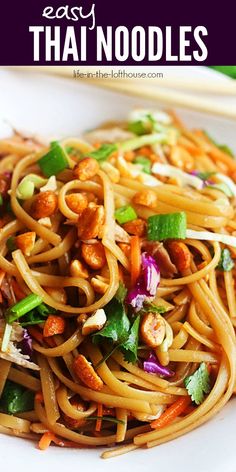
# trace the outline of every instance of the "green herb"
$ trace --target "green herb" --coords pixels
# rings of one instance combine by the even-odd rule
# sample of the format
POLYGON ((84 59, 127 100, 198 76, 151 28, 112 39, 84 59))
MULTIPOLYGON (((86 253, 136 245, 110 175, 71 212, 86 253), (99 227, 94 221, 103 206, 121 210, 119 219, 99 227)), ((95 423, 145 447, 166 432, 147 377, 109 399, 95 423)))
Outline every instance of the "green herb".
POLYGON ((9 251, 11 252, 17 249, 16 246, 15 241, 15 237, 12 236, 8 238, 6 242, 6 245, 9 251))
POLYGON ((115 295, 115 298, 121 303, 123 303, 126 297, 127 293, 127 289, 123 283, 121 281, 119 284, 119 287, 115 295))
POLYGON ((141 155, 139 155, 134 159, 134 163, 136 164, 140 164, 142 167, 142 171, 148 174, 151 174, 151 164, 150 160, 146 157, 141 155))
POLYGON ((8 323, 10 324, 12 323, 19 318, 23 316, 38 306, 42 303, 42 298, 39 296, 35 294, 30 294, 25 298, 9 308, 6 312, 5 316, 8 323))
POLYGON ((230 271, 234 266, 234 262, 231 256, 229 249, 225 248, 223 250, 222 248, 220 260, 218 265, 217 268, 222 271, 230 271))
POLYGON ((42 303, 34 309, 29 312, 21 318, 20 323, 22 327, 38 324, 45 322, 45 317, 46 319, 49 314, 54 314, 58 311, 57 310, 43 303, 42 303))
POLYGON ((216 70, 233 78, 236 78, 236 66, 209 66, 212 68, 216 70))
POLYGON ((112 422, 116 424, 125 424, 125 422, 124 421, 111 416, 89 416, 87 419, 87 421, 91 420, 91 421, 100 419, 104 421, 107 421, 112 422))
POLYGON ((234 153, 232 151, 229 147, 228 145, 224 144, 218 144, 211 136, 208 132, 204 131, 205 134, 212 143, 219 149, 232 157, 234 157, 234 153))
POLYGON ((103 161, 107 159, 116 151, 117 151, 118 147, 116 144, 102 144, 98 149, 87 154, 88 157, 92 157, 97 160, 99 161, 103 161))
POLYGON ((137 215, 135 211, 132 206, 127 205, 119 208, 115 211, 115 219, 119 222, 117 223, 122 224, 135 220, 137 217, 137 215))
POLYGON ((50 314, 54 314, 58 311, 56 309, 47 305, 43 303, 42 303, 38 306, 37 307, 37 312, 42 316, 48 316, 50 314))
POLYGON ((124 357, 127 362, 135 363, 137 360, 137 353, 139 336, 139 332, 140 316, 137 316, 130 330, 128 338, 122 345, 121 349, 124 354, 124 357))
POLYGON ((4 205, 3 204, 3 198, 1 193, 0 195, 0 206, 4 205))
POLYGON ((127 340, 129 330, 130 326, 130 322, 127 316, 123 305, 117 300, 114 297, 113 300, 107 305, 104 308, 107 317, 107 321, 103 329, 94 334, 92 338, 93 342, 97 343, 104 342, 104 338, 105 338, 112 342, 116 344, 121 344, 127 340))
POLYGON ((210 188, 213 189, 218 190, 224 193, 226 196, 231 197, 233 196, 233 194, 231 190, 227 184, 223 182, 219 183, 215 183, 211 185, 207 185, 206 188, 210 188))
POLYGON ((144 304, 142 310, 141 309, 141 314, 149 312, 153 313, 157 313, 161 314, 166 312, 166 308, 162 306, 158 306, 153 303, 148 303, 150 304, 144 304))
POLYGON ((140 121, 135 121, 128 124, 128 130, 139 136, 145 134, 147 131, 147 127, 145 125, 144 121, 138 120, 140 121))
POLYGON ((155 240, 160 241, 168 239, 186 239, 186 230, 187 224, 186 219, 186 215, 183 211, 178 213, 172 213, 168 214, 154 215, 148 218, 147 235, 148 240, 155 240))
POLYGON ((204 394, 206 394, 210 392, 210 379, 206 364, 205 363, 201 363, 199 368, 195 371, 195 373, 185 378, 184 383, 189 395, 191 396, 192 401, 193 401, 198 405, 202 403, 204 399, 204 394))
POLYGON ((9 414, 15 414, 20 412, 29 411, 33 409, 34 401, 34 393, 11 381, 7 380, 1 397, 0 404, 0 409, 5 412, 9 414))
POLYGON ((66 152, 58 142, 52 142, 51 147, 48 153, 44 155, 41 159, 38 160, 38 164, 43 174, 47 177, 51 177, 52 175, 56 175, 61 172, 65 169, 69 167, 69 164, 66 152))

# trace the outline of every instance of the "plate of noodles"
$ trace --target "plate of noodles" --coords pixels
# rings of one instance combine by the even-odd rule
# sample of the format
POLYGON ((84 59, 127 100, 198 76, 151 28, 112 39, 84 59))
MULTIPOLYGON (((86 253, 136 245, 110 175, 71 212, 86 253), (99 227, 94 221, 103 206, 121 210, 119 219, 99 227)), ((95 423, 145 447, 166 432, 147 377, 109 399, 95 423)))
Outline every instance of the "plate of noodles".
POLYGON ((94 466, 99 471, 110 467, 110 458, 115 469, 133 467, 140 471, 151 464, 169 471, 189 468, 193 471, 234 471, 234 431, 235 421, 236 343, 235 339, 236 313, 235 279, 236 243, 235 200, 236 195, 235 122, 184 110, 167 111, 149 102, 94 89, 84 84, 28 73, 1 72, 2 96, 0 155, 0 343, 0 424, 2 463, 23 470, 29 465, 37 471, 51 466, 60 471, 65 467, 94 466))

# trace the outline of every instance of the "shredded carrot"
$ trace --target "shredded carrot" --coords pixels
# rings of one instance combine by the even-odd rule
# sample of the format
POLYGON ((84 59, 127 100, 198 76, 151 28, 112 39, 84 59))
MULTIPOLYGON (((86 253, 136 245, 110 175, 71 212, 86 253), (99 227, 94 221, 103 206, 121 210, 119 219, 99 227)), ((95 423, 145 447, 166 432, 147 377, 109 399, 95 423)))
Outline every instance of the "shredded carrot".
POLYGON ((40 392, 36 392, 35 397, 35 401, 40 402, 38 403, 42 403, 44 399, 43 400, 43 396, 42 391, 38 391, 40 392))
POLYGON ((140 148, 138 154, 144 156, 149 157, 153 152, 152 148, 149 146, 144 146, 140 148))
POLYGON ((2 283, 5 276, 5 272, 2 270, 0 270, 0 287, 2 283))
POLYGON ((11 283, 15 296, 17 300, 18 301, 24 299, 26 296, 24 292, 22 290, 17 282, 14 278, 12 278, 11 283))
MULTIPOLYGON (((102 419, 100 418, 98 418, 96 422, 95 430, 96 432, 100 432, 101 430, 102 423, 102 419)), ((97 415, 100 417, 104 416, 103 415, 103 405, 99 403, 97 405, 97 415)))
MULTIPOLYGON (((72 441, 69 441, 64 439, 58 438, 55 434, 52 440, 56 445, 61 447, 76 448, 84 448, 84 445, 79 444, 72 441)), ((92 446, 85 446, 88 447, 94 447, 92 446)))
POLYGON ((64 332, 65 328, 65 319, 59 316, 49 315, 44 325, 43 334, 44 337, 49 337, 54 335, 61 334, 64 332))
POLYGON ((50 446, 51 442, 55 439, 55 435, 49 431, 43 434, 38 444, 39 449, 41 450, 45 450, 50 446))
POLYGON ((131 272, 131 285, 133 286, 136 282, 140 274, 141 264, 141 257, 140 244, 140 240, 138 236, 133 236, 130 238, 131 256, 130 254, 131 272))
POLYGON ((184 396, 182 397, 181 397, 170 406, 165 411, 160 417, 152 422, 151 423, 151 428, 156 429, 162 428, 166 426, 172 422, 175 418, 185 411, 188 406, 189 406, 191 402, 191 398, 188 396, 184 396))
POLYGON ((28 331, 31 336, 32 337, 41 344, 43 341, 43 336, 41 332, 35 327, 31 326, 32 327, 28 327, 28 331))

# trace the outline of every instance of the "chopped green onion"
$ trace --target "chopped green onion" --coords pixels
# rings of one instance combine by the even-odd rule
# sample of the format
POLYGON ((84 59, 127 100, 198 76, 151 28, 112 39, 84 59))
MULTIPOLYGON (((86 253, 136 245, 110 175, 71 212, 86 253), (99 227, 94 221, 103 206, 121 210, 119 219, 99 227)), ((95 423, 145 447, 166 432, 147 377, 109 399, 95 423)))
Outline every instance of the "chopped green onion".
POLYGON ((178 213, 164 214, 158 215, 154 215, 148 218, 148 222, 147 233, 148 240, 156 240, 160 241, 168 239, 186 239, 186 229, 187 225, 186 220, 186 215, 183 211, 178 213))
POLYGON ((116 144, 102 144, 98 149, 87 154, 88 157, 91 157, 99 161, 102 161, 108 159, 118 148, 116 144))
POLYGON ((7 310, 5 315, 8 323, 10 324, 14 322, 16 320, 40 305, 42 302, 42 297, 32 293, 25 298, 21 300, 14 305, 9 308, 7 310))
POLYGON ((112 422, 116 424, 124 424, 126 423, 122 420, 109 416, 90 416, 86 419, 89 420, 96 420, 100 419, 104 421, 107 421, 112 422))
POLYGON ((139 136, 147 133, 148 130, 146 124, 147 126, 147 122, 145 122, 140 120, 138 121, 130 122, 128 125, 128 130, 135 134, 139 136))
POLYGON ((226 196, 231 197, 234 195, 233 193, 227 184, 223 182, 219 183, 215 183, 211 185, 207 185, 206 188, 208 188, 218 190, 224 193, 226 196))
POLYGON ((26 200, 32 197, 34 193, 35 188, 39 188, 43 186, 47 181, 41 177, 35 174, 29 174, 22 179, 18 186, 16 190, 16 194, 17 198, 22 200, 26 200))
POLYGON ((137 215, 133 207, 127 205, 119 208, 115 211, 115 219, 119 222, 117 223, 122 224, 135 220, 137 217, 137 215))
POLYGON ((38 164, 43 174, 48 178, 61 172, 65 169, 69 167, 69 163, 66 152, 65 151, 59 143, 55 141, 51 143, 51 147, 47 154, 46 154, 41 158, 38 160, 38 164))
POLYGON ((2 352, 6 352, 9 344, 12 330, 12 326, 10 324, 6 323, 4 332, 2 340, 1 350, 2 352))
POLYGON ((119 147, 123 152, 132 151, 141 147, 158 143, 168 143, 171 137, 171 135, 170 131, 166 132, 151 134, 144 135, 130 139, 126 141, 120 143, 119 147))
POLYGON ((6 242, 6 245, 9 251, 12 252, 17 249, 15 242, 15 237, 12 236, 8 238, 6 242))
POLYGON ((232 258, 231 257, 230 251, 226 248, 225 248, 221 250, 221 255, 217 268, 218 269, 222 271, 230 271, 234 266, 234 262, 232 258))
POLYGON ((148 174, 151 174, 151 164, 150 160, 146 157, 141 155, 139 155, 134 159, 134 163, 136 164, 140 164, 142 167, 142 171, 148 174))
POLYGON ((58 311, 56 309, 47 305, 43 303, 41 303, 37 308, 38 313, 42 316, 48 316, 50 314, 54 314, 58 311))

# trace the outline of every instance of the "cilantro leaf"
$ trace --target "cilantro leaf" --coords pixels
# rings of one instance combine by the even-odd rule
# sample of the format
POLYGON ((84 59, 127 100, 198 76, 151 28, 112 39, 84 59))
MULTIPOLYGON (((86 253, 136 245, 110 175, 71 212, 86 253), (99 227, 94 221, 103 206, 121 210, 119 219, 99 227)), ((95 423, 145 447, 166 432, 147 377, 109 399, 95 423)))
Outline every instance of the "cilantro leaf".
POLYGON ((129 362, 134 363, 137 361, 137 356, 139 333, 140 316, 137 316, 130 330, 128 338, 122 345, 121 348, 123 352, 125 360, 129 362))
POLYGON ((220 260, 218 264, 217 268, 222 271, 230 271, 234 266, 234 262, 231 256, 229 249, 225 248, 223 250, 222 248, 220 260))
POLYGON ((15 383, 11 381, 7 380, 1 397, 0 405, 0 409, 5 412, 9 414, 15 414, 19 412, 29 411, 29 410, 33 409, 34 401, 34 393, 15 383))
POLYGON ((87 154, 88 157, 92 157, 95 159, 99 161, 103 161, 105 160, 118 149, 117 145, 115 144, 102 144, 98 149, 87 154))
POLYGON ((201 363, 199 368, 195 371, 195 373, 185 378, 184 383, 189 395, 191 396, 192 401, 193 401, 198 405, 202 403, 204 399, 204 394, 206 394, 210 392, 210 379, 206 364, 205 363, 201 363))
POLYGON ((117 302, 123 303, 126 297, 127 293, 127 289, 123 283, 124 282, 120 282, 119 285, 119 287, 116 293, 115 298, 119 301, 117 302))
POLYGON ((107 321, 103 329, 98 332, 94 334, 92 338, 95 343, 103 342, 105 340, 102 338, 106 338, 112 342, 118 344, 124 343, 127 339, 130 326, 130 322, 125 312, 124 305, 114 298, 106 307, 105 305, 104 309, 107 317, 107 321))
POLYGON ((166 308, 162 306, 155 305, 154 303, 146 303, 145 305, 144 303, 142 310, 141 309, 141 314, 150 312, 153 313, 159 313, 161 314, 166 312, 166 308))

